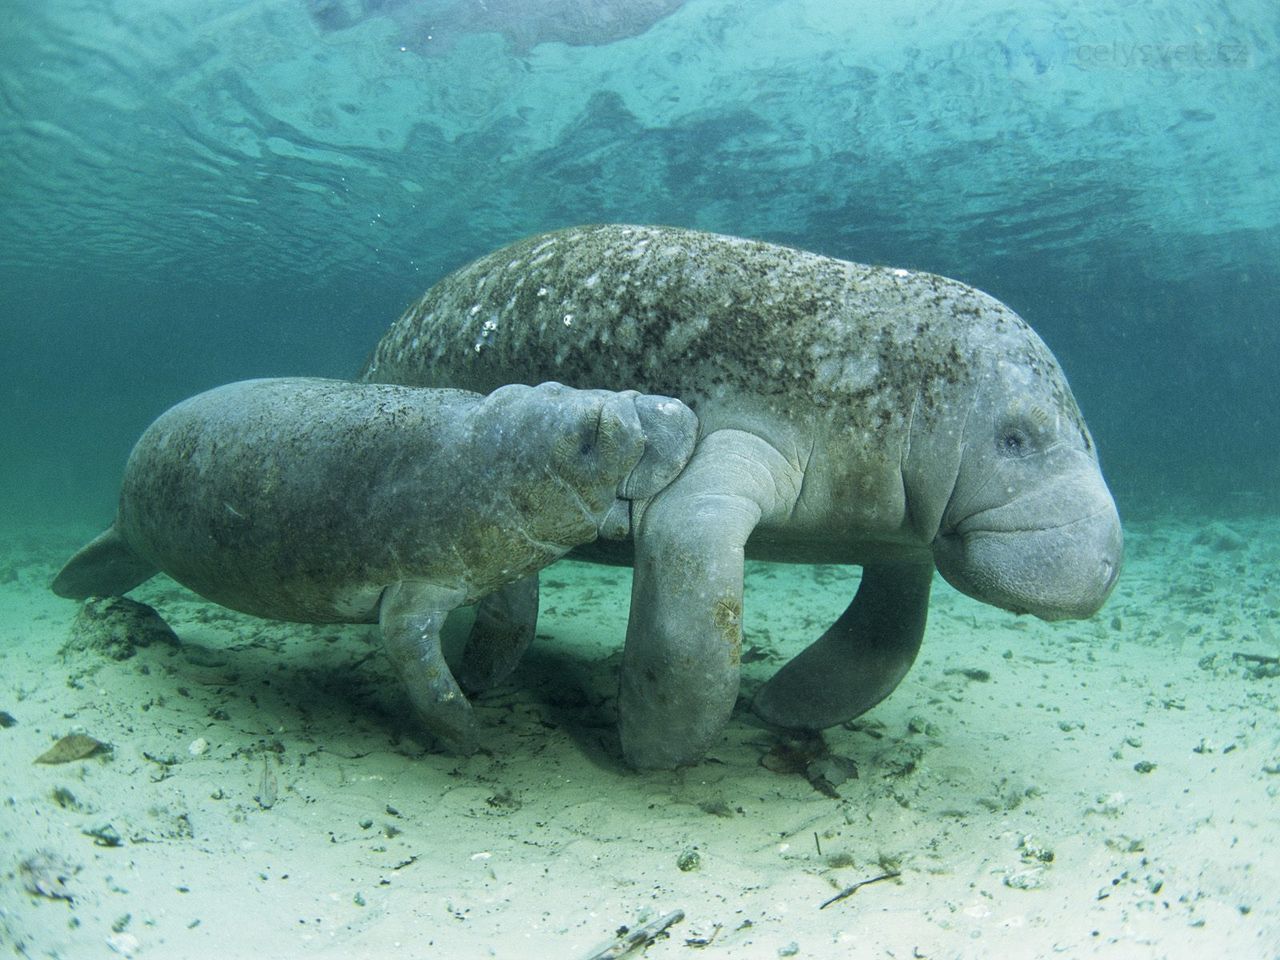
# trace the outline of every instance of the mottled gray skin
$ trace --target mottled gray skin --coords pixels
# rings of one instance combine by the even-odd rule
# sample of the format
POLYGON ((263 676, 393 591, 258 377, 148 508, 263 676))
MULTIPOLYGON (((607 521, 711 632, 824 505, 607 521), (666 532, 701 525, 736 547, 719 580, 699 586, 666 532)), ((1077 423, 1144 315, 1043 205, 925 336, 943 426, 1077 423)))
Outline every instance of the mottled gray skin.
POLYGON ((654 494, 679 473, 693 451, 697 420, 683 404, 665 397, 571 389, 556 383, 506 386, 489 394, 308 379, 267 379, 235 383, 192 397, 158 417, 136 444, 126 468, 114 525, 74 556, 54 581, 53 590, 64 597, 122 594, 161 570, 213 602, 257 616, 304 622, 380 622, 385 645, 428 729, 454 752, 474 750, 476 736, 471 707, 441 655, 439 630, 451 609, 483 599, 459 672, 463 687, 475 691, 503 679, 531 640, 537 612, 537 570, 596 537, 626 537, 635 505, 654 494))
POLYGON ((829 630, 767 683, 754 702, 761 716, 784 727, 820 729, 852 718, 887 696, 910 668, 922 640, 933 569, 968 595, 999 607, 1048 619, 1089 617, 1099 609, 1115 583, 1122 556, 1121 527, 1090 437, 1059 366, 1045 345, 1015 312, 978 290, 937 275, 851 263, 749 240, 677 229, 612 225, 571 229, 526 239, 466 266, 431 288, 382 338, 363 373, 370 380, 488 389, 500 382, 556 378, 581 387, 625 386, 679 397, 698 413, 701 440, 682 475, 648 504, 633 529, 635 576, 620 690, 620 728, 625 756, 638 767, 670 767, 696 761, 719 735, 735 701, 738 685, 744 555, 774 560, 863 565, 862 582, 849 608, 829 630))

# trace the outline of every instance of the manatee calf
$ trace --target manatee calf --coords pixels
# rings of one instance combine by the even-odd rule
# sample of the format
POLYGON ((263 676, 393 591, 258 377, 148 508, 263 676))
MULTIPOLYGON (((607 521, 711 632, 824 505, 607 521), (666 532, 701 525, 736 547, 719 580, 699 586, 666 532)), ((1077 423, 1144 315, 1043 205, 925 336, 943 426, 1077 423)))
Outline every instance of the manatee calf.
POLYGON ((1049 619, 1088 617, 1098 610, 1113 587, 1122 559, 1122 530, 1090 437, 1060 367, 1042 341, 1012 310, 978 290, 937 275, 851 263, 760 242, 672 228, 606 225, 535 236, 479 259, 437 283, 382 338, 363 373, 366 380, 487 390, 501 382, 557 379, 581 387, 623 386, 680 397, 699 417, 701 439, 685 472, 651 501, 633 531, 635 574, 620 690, 620 726, 625 756, 638 767, 669 767, 696 761, 723 729, 738 690, 744 555, 772 560, 862 565, 862 581, 850 606, 832 627, 761 689, 754 708, 775 725, 819 729, 850 719, 885 698, 907 673, 922 640, 933 569, 966 594, 996 606, 1049 619))
POLYGON ((235 383, 198 395, 168 410, 145 431, 128 458, 115 524, 71 558, 52 585, 65 598, 123 594, 161 570, 213 602, 257 616, 304 622, 380 622, 384 644, 425 724, 448 748, 465 753, 476 745, 472 709, 441 655, 439 632, 448 611, 483 598, 459 673, 463 685, 473 690, 500 680, 515 664, 532 635, 537 609, 536 570, 596 537, 626 537, 634 508, 678 475, 692 453, 698 423, 686 406, 667 397, 571 389, 557 383, 505 386, 490 395, 315 379, 265 379, 235 383))

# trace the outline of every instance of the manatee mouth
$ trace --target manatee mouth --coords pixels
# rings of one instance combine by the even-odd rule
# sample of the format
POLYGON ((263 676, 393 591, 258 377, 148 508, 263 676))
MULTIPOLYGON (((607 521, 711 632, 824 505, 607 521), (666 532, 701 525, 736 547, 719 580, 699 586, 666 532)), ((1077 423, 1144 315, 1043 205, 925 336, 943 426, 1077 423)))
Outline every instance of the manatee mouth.
POLYGON ((965 529, 938 535, 932 547, 938 571, 953 587, 971 597, 1018 614, 1031 614, 1043 620, 1086 619, 1097 613, 1115 587, 1122 561, 1123 541, 1119 521, 1112 506, 1075 521, 1032 530, 1000 529, 975 529, 971 517, 962 525, 965 529))

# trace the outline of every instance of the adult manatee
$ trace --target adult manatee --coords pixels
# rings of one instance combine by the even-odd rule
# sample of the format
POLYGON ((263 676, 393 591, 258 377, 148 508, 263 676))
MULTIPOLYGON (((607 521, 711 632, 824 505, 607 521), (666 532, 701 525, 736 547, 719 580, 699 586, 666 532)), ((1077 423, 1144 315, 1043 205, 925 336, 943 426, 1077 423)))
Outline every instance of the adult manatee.
POLYGON ((631 509, 677 475, 693 451, 697 418, 682 404, 667 397, 571 389, 557 383, 505 386, 484 398, 474 393, 312 379, 265 379, 230 384, 186 400, 160 416, 141 436, 129 457, 114 525, 71 558, 52 584, 56 594, 71 598, 125 593, 161 570, 213 602, 257 616, 304 622, 380 622, 386 649, 427 728, 453 751, 470 752, 477 739, 471 707, 441 654, 439 630, 449 610, 482 599, 459 677, 470 691, 497 682, 514 666, 533 634, 537 608, 536 571, 580 543, 628 535, 631 509))
POLYGON ((664 768, 696 761, 722 731, 738 690, 744 558, 862 565, 862 580, 851 605, 831 628, 762 687, 754 706, 765 719, 786 727, 819 729, 850 719, 885 698, 906 674, 920 646, 934 566, 959 590, 986 603, 1050 620, 1088 617, 1098 610, 1114 585, 1123 555, 1120 523, 1087 429, 1055 357, 1022 319, 994 298, 956 281, 925 273, 852 263, 765 243, 674 228, 605 225, 534 236, 475 261, 437 283, 389 329, 366 365, 365 379, 486 390, 504 382, 555 378, 579 387, 625 387, 678 396, 698 414, 701 439, 682 475, 647 505, 633 530, 635 575, 620 689, 620 729, 625 756, 634 766, 664 768))

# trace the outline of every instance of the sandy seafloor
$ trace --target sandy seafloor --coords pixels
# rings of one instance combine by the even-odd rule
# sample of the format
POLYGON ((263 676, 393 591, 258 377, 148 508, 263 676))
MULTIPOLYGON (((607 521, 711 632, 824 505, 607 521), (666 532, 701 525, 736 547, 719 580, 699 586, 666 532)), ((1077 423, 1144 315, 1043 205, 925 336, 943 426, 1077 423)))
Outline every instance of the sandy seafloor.
POLYGON ((1183 519, 1129 524, 1126 570, 1108 607, 1093 621, 1049 624, 987 608, 938 583, 923 653, 906 681, 885 704, 825 737, 833 754, 854 760, 860 773, 825 796, 804 777, 761 765, 776 739, 745 710, 746 695, 845 606, 857 577, 849 568, 751 565, 747 579, 744 701, 706 763, 673 773, 635 773, 620 765, 612 714, 631 572, 566 562, 545 571, 540 639, 512 680, 477 701, 486 750, 464 761, 424 751, 371 627, 300 626, 254 620, 205 603, 162 577, 135 591, 174 627, 180 647, 152 646, 119 663, 91 653, 60 656, 78 607, 47 592, 50 575, 93 530, 64 528, 0 534, 0 706, 14 721, 0 730, 0 946, 26 957, 288 958, 301 957, 586 958, 625 928, 680 908, 686 916, 644 952, 649 958, 901 957, 1280 957, 1280 676, 1263 658, 1280 655, 1280 521, 1240 519, 1214 524, 1183 519), (59 738, 81 732, 111 745, 110 753, 54 766, 32 763, 59 738), (819 910, 840 889, 887 872, 900 873, 819 910))

